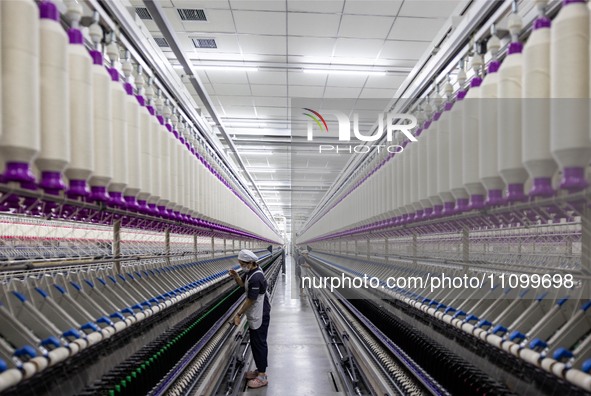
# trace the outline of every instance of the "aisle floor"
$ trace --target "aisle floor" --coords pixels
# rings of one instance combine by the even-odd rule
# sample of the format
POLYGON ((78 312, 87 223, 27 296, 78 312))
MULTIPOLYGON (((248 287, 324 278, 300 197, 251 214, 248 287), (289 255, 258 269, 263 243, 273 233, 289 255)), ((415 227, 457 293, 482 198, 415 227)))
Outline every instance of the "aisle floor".
MULTIPOLYGON (((337 388, 341 390, 337 373, 332 362, 327 345, 307 296, 294 293, 297 298, 292 298, 292 289, 291 280, 294 275, 291 256, 287 256, 286 261, 286 274, 281 276, 278 280, 274 297, 272 302, 271 319, 268 338, 269 353, 267 374, 269 379, 268 386, 257 390, 247 389, 244 394, 249 396, 260 395, 278 396, 283 395, 296 395, 300 396, 315 395, 341 395, 345 394, 336 391, 331 372, 337 382, 337 388)), ((253 361, 248 370, 255 370, 253 361)))

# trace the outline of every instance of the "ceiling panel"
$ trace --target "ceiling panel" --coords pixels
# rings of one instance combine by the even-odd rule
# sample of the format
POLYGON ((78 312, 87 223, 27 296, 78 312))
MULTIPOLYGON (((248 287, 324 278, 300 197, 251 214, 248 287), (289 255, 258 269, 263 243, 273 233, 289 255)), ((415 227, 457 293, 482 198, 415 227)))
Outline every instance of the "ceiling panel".
POLYGON ((286 39, 282 36, 271 36, 249 35, 240 35, 239 38, 240 45, 243 53, 273 55, 278 54, 283 56, 286 52, 286 39))
POLYGON ((288 11, 310 12, 311 11, 315 12, 328 13, 341 13, 343 9, 344 0, 319 0, 315 1, 301 0, 287 0, 287 7, 288 11))
POLYGON ((398 16, 428 17, 433 17, 446 18, 450 16, 452 12, 462 0, 406 0, 402 6, 398 16))
POLYGON ((255 112, 255 108, 252 106, 223 106, 226 116, 239 117, 254 117, 258 114, 256 113, 255 112))
POLYGON ((298 37, 288 36, 288 55, 295 55, 318 56, 331 56, 336 42, 336 38, 325 38, 303 37, 298 37))
POLYGON ((358 58, 376 58, 384 43, 384 40, 370 39, 339 38, 337 41, 334 56, 337 57, 350 57, 353 53, 358 58))
POLYGON ((256 84, 251 84, 252 92, 254 96, 274 96, 287 97, 287 86, 268 85, 256 84))
POLYGON ((344 15, 342 18, 339 30, 339 37, 366 38, 378 38, 385 39, 387 36, 394 21, 394 17, 365 16, 349 15, 344 15))
POLYGON ((304 73, 300 71, 288 71, 288 81, 290 85, 307 85, 320 86, 324 87, 326 83, 327 79, 327 75, 319 74, 314 74, 304 73))
POLYGON ((397 16, 403 1, 399 0, 348 0, 345 2, 344 13, 347 14, 368 15, 397 16))
POLYGON ((363 74, 357 75, 349 75, 333 74, 328 76, 327 82, 327 86, 348 87, 363 87, 365 83, 369 76, 363 74))
POLYGON ((287 117, 287 110, 286 108, 274 107, 269 107, 257 106, 257 113, 259 116, 266 117, 287 117))
POLYGON ((257 1, 243 0, 230 0, 230 3, 233 10, 238 10, 277 11, 286 11, 286 6, 284 1, 261 0, 257 1))
POLYGON ((288 106, 288 102, 287 98, 275 97, 254 97, 253 100, 256 106, 268 106, 273 107, 271 106, 280 107, 286 107, 288 106))
POLYGON ((289 88, 289 96, 293 98, 299 97, 306 98, 311 98, 322 97, 324 93, 324 86, 301 86, 291 85, 289 88))
POLYGON ((425 50, 429 47, 430 43, 418 41, 387 41, 384 46, 380 54, 380 58, 393 59, 408 59, 417 60, 424 54, 425 50))
POLYGON ((396 89, 388 89, 368 88, 364 88, 362 92, 361 93, 360 98, 368 99, 377 98, 393 98, 395 93, 396 93, 396 89))
POLYGON ((248 72, 249 80, 251 84, 256 84, 279 85, 286 85, 287 83, 286 71, 282 70, 274 71, 266 71, 260 70, 256 72, 248 72))
MULTIPOLYGON (((223 70, 204 70, 205 73, 212 84, 248 84, 247 72, 242 71, 231 71, 231 72, 223 70)), ((199 71, 200 76, 204 71, 199 71)))
POLYGON ((274 12, 250 11, 234 11, 233 13, 236 26, 238 33, 264 34, 275 35, 285 35, 286 31, 286 19, 284 13, 274 12), (260 22, 264 20, 264 24, 260 22))
POLYGON ((253 106, 253 101, 252 97, 245 97, 235 96, 231 95, 233 96, 217 96, 216 98, 225 106, 235 105, 242 106, 253 106))
POLYGON ((251 96, 250 85, 246 84, 215 84, 215 91, 217 95, 224 95, 228 96, 232 95, 243 96, 251 96))
POLYGON ((402 83, 406 77, 401 75, 389 75, 383 76, 377 75, 373 75, 368 77, 365 87, 374 88, 398 88, 402 83))
POLYGON ((398 40, 414 40, 431 41, 439 31, 446 21, 445 19, 425 18, 418 18, 399 17, 396 20, 388 38, 398 40))
POLYGON ((355 88, 333 87, 328 87, 327 85, 324 96, 326 98, 357 98, 361 92, 361 88, 355 88))
POLYGON ((334 37, 336 37, 338 32, 341 15, 330 15, 306 12, 308 13, 288 13, 288 34, 298 36, 334 37))

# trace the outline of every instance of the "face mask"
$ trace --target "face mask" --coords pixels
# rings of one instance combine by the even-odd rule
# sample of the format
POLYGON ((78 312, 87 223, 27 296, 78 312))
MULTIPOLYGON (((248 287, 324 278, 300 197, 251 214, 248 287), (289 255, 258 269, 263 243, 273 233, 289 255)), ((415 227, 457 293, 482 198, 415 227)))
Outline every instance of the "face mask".
POLYGON ((249 269, 248 265, 240 265, 242 269, 244 272, 248 272, 249 270, 249 269))

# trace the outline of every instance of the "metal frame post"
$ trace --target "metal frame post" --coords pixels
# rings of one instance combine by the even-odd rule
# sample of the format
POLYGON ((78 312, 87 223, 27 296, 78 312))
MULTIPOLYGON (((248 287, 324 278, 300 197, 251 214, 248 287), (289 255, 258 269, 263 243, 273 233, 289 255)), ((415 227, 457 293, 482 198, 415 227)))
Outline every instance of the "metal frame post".
MULTIPOLYGON (((113 235, 112 254, 114 258, 120 258, 121 254, 121 220, 116 220, 113 225, 113 235)), ((121 273, 121 262, 118 260, 115 265, 117 273, 121 273)))
POLYGON ((211 258, 215 258, 215 238, 213 235, 211 238, 211 258))

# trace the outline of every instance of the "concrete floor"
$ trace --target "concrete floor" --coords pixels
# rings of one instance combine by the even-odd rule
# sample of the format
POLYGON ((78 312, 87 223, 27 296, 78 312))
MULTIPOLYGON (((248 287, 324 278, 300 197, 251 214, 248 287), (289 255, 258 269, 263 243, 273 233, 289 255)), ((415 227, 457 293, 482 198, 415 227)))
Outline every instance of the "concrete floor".
MULTIPOLYGON (((320 329, 315 315, 306 295, 300 295, 295 289, 292 299, 292 287, 291 282, 294 275, 291 256, 287 256, 286 261, 286 275, 282 275, 277 284, 272 304, 271 319, 268 338, 269 352, 267 373, 269 381, 268 386, 257 390, 247 389, 244 394, 249 396, 260 395, 278 396, 287 395, 296 395, 300 396, 317 395, 327 396, 332 395, 344 395, 336 390, 330 372, 334 375, 338 385, 338 390, 342 390, 339 381, 337 372, 333 365, 327 346, 320 329)), ((252 362, 248 370, 255 370, 254 362, 252 362)))

